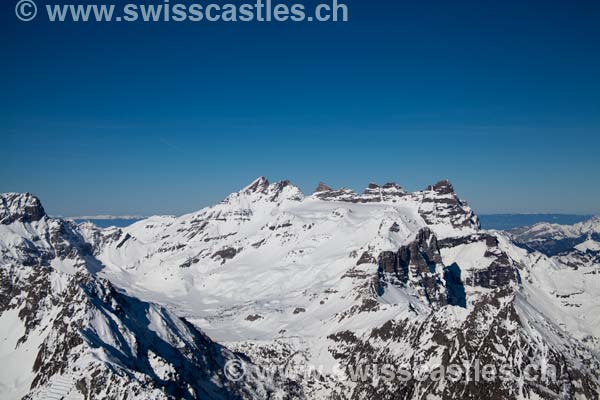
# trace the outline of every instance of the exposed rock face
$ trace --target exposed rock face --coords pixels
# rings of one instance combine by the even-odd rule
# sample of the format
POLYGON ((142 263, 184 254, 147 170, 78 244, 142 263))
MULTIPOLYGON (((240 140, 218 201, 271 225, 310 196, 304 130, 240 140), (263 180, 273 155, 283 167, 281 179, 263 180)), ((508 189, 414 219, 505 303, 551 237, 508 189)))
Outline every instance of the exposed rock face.
POLYGON ((38 221, 46 215, 44 208, 38 198, 29 193, 22 194, 18 193, 6 193, 0 195, 0 224, 8 225, 16 221, 25 222, 33 222, 38 221))
POLYGON ((259 192, 264 193, 266 192, 268 188, 270 183, 269 183, 268 179, 263 176, 261 176, 254 181, 247 187, 243 190, 246 194, 250 194, 259 192))
MULTIPOLYGON (((531 317, 532 310, 521 293, 520 267, 503 248, 498 236, 486 232, 435 240, 435 235, 423 228, 412 243, 400 248, 398 252, 382 252, 379 257, 378 279, 379 295, 385 297, 387 288, 392 285, 402 288, 413 288, 420 298, 430 303, 431 310, 423 312, 413 309, 422 319, 415 323, 411 317, 396 318, 364 335, 349 331, 340 332, 330 336, 334 357, 352 370, 355 365, 387 365, 398 376, 399 371, 410 372, 401 379, 380 380, 378 385, 372 385, 370 380, 352 380, 357 383, 347 398, 410 399, 433 397, 443 399, 470 398, 516 399, 521 398, 594 398, 600 389, 597 373, 591 372, 600 367, 600 361, 592 355, 593 351, 581 342, 563 341, 564 333, 554 322, 541 317, 531 317), (470 365, 469 378, 451 381, 432 379, 432 375, 418 373, 430 359, 436 360, 434 368, 443 368, 447 372, 448 365, 470 365), (466 308, 469 312, 459 325, 450 324, 445 304, 466 308), (494 379, 487 381, 473 380, 473 359, 481 366, 494 369, 494 379), (537 379, 520 380, 529 367, 537 368, 537 379), (443 270, 441 279, 426 279, 435 266, 436 271, 443 270), (511 372, 510 378, 497 379, 503 369, 511 372), (469 262, 470 268, 463 268, 461 260, 469 262), (444 259, 457 260, 445 266, 444 259), (542 330, 546 339, 539 341, 542 330), (445 298, 440 296, 445 288, 445 298)), ((582 295, 578 292, 573 295, 562 295, 565 306, 577 306, 572 296, 582 295)), ((378 373, 365 367, 366 375, 378 373)), ((444 185, 441 190, 448 192, 448 187, 444 185)))
POLYGON ((366 251, 365 250, 357 262, 357 265, 366 264, 373 264, 377 263, 377 261, 373 255, 370 252, 366 251))
POLYGON ((428 228, 423 228, 417 235, 416 239, 407 246, 403 246, 396 252, 382 252, 378 259, 378 278, 375 284, 375 288, 379 295, 384 295, 387 285, 395 285, 399 287, 412 286, 429 304, 437 306, 443 306, 447 304, 466 306, 465 285, 490 289, 504 288, 520 282, 518 268, 499 247, 498 238, 488 234, 478 234, 446 239, 438 242, 434 233, 428 228), (489 266, 471 270, 463 270, 459 264, 444 265, 441 254, 441 249, 453 249, 460 246, 474 245, 478 243, 484 243, 486 248, 483 257, 490 260, 489 266))
POLYGON ((333 189, 325 184, 326 183, 320 182, 317 187, 314 191, 314 193, 318 193, 330 191, 333 189))
POLYGON ((265 200, 271 202, 279 202, 288 200, 293 201, 300 201, 305 197, 300 190, 289 181, 287 180, 271 184, 266 177, 260 177, 239 192, 230 195, 222 202, 225 204, 235 204, 240 201, 255 203, 260 202, 265 200))
MULTIPOLYGON (((223 361, 235 357, 232 353, 213 342, 187 322, 176 317, 164 309, 118 293, 108 282, 84 275, 66 276, 64 292, 55 292, 48 281, 53 273, 49 272, 45 279, 28 280, 29 286, 23 287, 25 293, 43 293, 36 303, 28 303, 27 312, 20 315, 29 322, 29 331, 46 328, 48 323, 45 319, 31 320, 32 316, 53 312, 57 314, 49 326, 48 335, 40 347, 33 370, 35 375, 31 388, 30 398, 36 398, 47 390, 53 376, 60 375, 74 376, 78 391, 87 398, 142 398, 153 392, 164 392, 157 398, 173 398, 188 399, 205 398, 217 399, 233 395, 239 398, 254 398, 254 391, 231 385, 223 375, 223 361), (93 361, 89 356, 95 352, 104 353, 111 363, 93 361), (164 330, 151 330, 150 326, 162 326, 164 330)), ((28 337, 22 337, 21 342, 25 345, 28 337)), ((12 305, 19 308, 19 301, 12 305)))
MULTIPOLYGON (((16 243, 9 249, 3 249, 0 253, 2 263, 26 266, 48 266, 52 260, 72 260, 74 267, 98 269, 100 263, 95 259, 93 246, 84 239, 73 222, 57 219, 46 218, 41 226, 43 233, 18 238, 16 243)), ((23 222, 14 221, 18 224, 23 222)))
POLYGON ((425 192, 421 192, 422 196, 422 204, 419 210, 420 214, 427 223, 434 224, 447 220, 454 228, 471 228, 476 230, 480 229, 480 223, 478 218, 467 204, 458 198, 451 183, 446 180, 436 183, 435 185, 429 186, 425 192))
POLYGON ((380 188, 380 187, 378 184, 374 183, 369 183, 367 187, 364 192, 366 194, 370 194, 375 192, 378 193, 380 188))
POLYGON ((381 187, 383 192, 386 193, 395 194, 393 193, 400 194, 406 194, 406 192, 401 186, 394 182, 390 182, 385 184, 381 187))
POLYGON ((486 249, 483 257, 492 261, 488 267, 466 271, 463 273, 466 284, 483 288, 494 289, 506 287, 512 284, 518 284, 520 281, 518 266, 511 261, 507 254, 498 247, 499 243, 497 238, 489 234, 482 233, 455 238, 450 238, 442 240, 439 244, 441 250, 445 248, 450 249, 459 246, 463 246, 478 243, 485 243, 486 249))
POLYGON ((506 254, 496 249, 488 249, 484 256, 489 258, 493 258, 494 260, 488 268, 483 270, 473 272, 471 277, 472 281, 471 284, 475 286, 479 286, 492 289, 505 287, 509 285, 513 282, 520 283, 520 278, 518 270, 511 262, 506 254))
POLYGON ((322 200, 331 201, 353 202, 357 202, 357 194, 353 190, 344 188, 340 189, 329 189, 321 188, 322 190, 314 192, 313 196, 322 200))
POLYGON ((455 193, 454 192, 454 188, 452 184, 447 180, 442 180, 433 185, 430 186, 426 189, 429 191, 433 191, 441 195, 446 195, 455 193))
POLYGON ((357 198, 357 202, 372 202, 393 201, 400 197, 407 195, 407 192, 400 186, 393 182, 391 183, 387 183, 382 186, 374 183, 370 183, 366 189, 364 190, 363 195, 357 198))
POLYGON ((407 195, 407 192, 401 187, 395 183, 386 183, 385 185, 381 186, 375 183, 370 183, 363 193, 364 194, 359 194, 352 190, 347 188, 333 189, 321 183, 317 188, 314 194, 314 196, 322 200, 347 202, 352 203, 392 202, 396 201, 401 197, 407 195))
MULTIPOLYGON (((0 314, 2 320, 3 352, 22 354, 19 368, 24 368, 17 398, 32 400, 51 398, 122 399, 146 400, 151 399, 242 399, 271 398, 275 392, 286 392, 289 385, 292 398, 303 398, 302 391, 284 379, 276 383, 268 377, 257 380, 249 376, 236 383, 225 376, 224 369, 226 362, 241 357, 249 366, 250 360, 212 341, 186 320, 158 305, 140 300, 116 290, 111 283, 95 274, 104 266, 95 258, 93 246, 85 240, 73 222, 43 216, 43 208, 37 199, 15 200, 19 207, 10 207, 13 223, 0 225, 0 314), (30 366, 26 361, 34 351, 30 366), (21 243, 14 247, 18 236, 21 243)), ((107 234, 95 236, 98 244, 111 243, 121 250, 125 246, 118 246, 128 235, 119 230, 107 230, 107 234)), ((10 387, 1 385, 0 393, 5 396, 10 387)), ((90 229, 88 224, 81 229, 90 229)))
POLYGON ((216 252, 213 256, 213 258, 219 258, 223 261, 221 262, 224 263, 228 260, 234 258, 238 251, 237 249, 229 247, 227 247, 216 252))
POLYGON ((409 283, 431 304, 442 306, 447 303, 444 282, 441 273, 443 265, 436 237, 430 229, 424 228, 418 233, 414 242, 407 246, 402 246, 397 253, 385 252, 380 255, 379 262, 379 283, 377 289, 380 295, 384 294, 386 285, 397 283, 405 285, 409 283))
MULTIPOLYGON (((368 377, 376 373, 371 366, 388 366, 392 379, 382 379, 374 386, 371 379, 354 378, 355 385, 346 399, 417 399, 430 397, 446 400, 461 398, 478 399, 535 399, 539 398, 558 399, 594 398, 599 388, 598 383, 589 373, 600 365, 589 351, 577 344, 537 341, 531 337, 530 328, 523 325, 518 309, 509 292, 498 291, 484 296, 476 302, 466 319, 456 326, 449 324, 443 308, 433 311, 416 324, 408 318, 391 320, 363 335, 358 335, 348 330, 330 335, 337 361, 354 371, 353 366, 363 365, 362 373, 368 377), (460 379, 448 379, 449 365, 460 366, 460 379), (527 367, 536 367, 536 379, 522 379, 527 373, 527 367), (485 380, 479 374, 484 367, 493 372, 493 379, 485 380), (504 379, 499 379, 504 370, 509 372, 504 379), (575 358, 565 357, 565 354, 578 354, 575 358), (542 377, 541 367, 549 372, 542 377), (428 363, 432 358, 438 360, 433 365, 428 363), (439 371, 436 376, 430 371, 439 371)), ((552 324, 544 321, 535 321, 557 339, 562 334, 552 324)))
POLYGON ((424 191, 409 193, 396 183, 387 183, 382 186, 371 182, 361 195, 350 189, 332 189, 325 185, 319 185, 313 196, 321 200, 345 202, 358 204, 363 203, 390 203, 415 202, 420 203, 419 214, 429 225, 444 224, 450 224, 455 228, 469 230, 480 230, 479 220, 470 207, 457 196, 451 183, 445 180, 430 186, 424 191))

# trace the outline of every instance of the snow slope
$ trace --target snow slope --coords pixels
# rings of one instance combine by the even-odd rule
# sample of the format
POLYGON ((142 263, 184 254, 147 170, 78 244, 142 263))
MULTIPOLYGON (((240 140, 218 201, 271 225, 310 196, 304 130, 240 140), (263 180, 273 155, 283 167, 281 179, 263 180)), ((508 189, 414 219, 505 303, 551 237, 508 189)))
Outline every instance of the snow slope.
POLYGON ((138 300, 119 291, 109 282, 95 274, 103 267, 92 253, 92 245, 84 240, 73 223, 47 217, 40 206, 27 195, 22 199, 12 194, 1 198, 13 214, 6 215, 0 228, 0 359, 5 367, 0 372, 0 399, 94 398, 129 399, 201 398, 206 399, 242 398, 249 399, 268 397, 275 389, 275 382, 232 382, 226 379, 223 368, 227 361, 239 358, 234 353, 212 341, 190 323, 159 305, 138 300))
MULTIPOLYGON (((305 196, 288 181, 270 184, 266 178, 260 178, 219 204, 182 217, 153 217, 120 230, 99 231, 88 225, 81 227, 105 268, 99 273, 136 296, 163 304, 183 315, 218 341, 269 364, 293 362, 322 366, 329 372, 338 364, 351 365, 360 353, 362 360, 389 361, 416 366, 442 359, 463 362, 465 349, 475 346, 483 332, 498 331, 478 344, 477 348, 514 348, 512 341, 530 343, 532 355, 528 361, 551 359, 562 368, 574 372, 584 359, 588 366, 581 378, 544 387, 559 393, 564 387, 574 395, 597 390, 596 358, 599 332, 597 323, 598 295, 592 280, 580 298, 582 313, 574 316, 557 292, 579 288, 583 280, 569 267, 541 255, 518 248, 502 233, 480 231, 478 220, 466 203, 458 198, 447 180, 410 194, 396 184, 369 185, 362 195, 347 189, 332 189, 323 184, 311 196, 305 196), (497 326, 499 315, 511 321, 515 335, 509 337, 497 326), (540 342, 540 337, 552 338, 553 347, 540 342), (567 333, 577 345, 559 339, 567 333), (563 359, 565 351, 575 354, 568 362, 563 359)), ((298 377, 310 398, 327 398, 335 392, 348 399, 374 396, 371 386, 339 381, 324 371, 322 380, 312 381, 298 377)), ((443 385, 415 391, 415 381, 408 385, 396 384, 375 395, 384 398, 388 393, 403 393, 406 398, 429 394, 451 399, 458 392, 477 392, 481 387, 443 385)), ((541 389, 517 380, 513 385, 486 386, 492 394, 510 398, 536 398, 541 389)), ((521 371, 527 358, 519 355, 491 357, 491 349, 479 355, 508 362, 515 371, 521 371)))
MULTIPOLYGON (((45 243, 35 243, 36 254, 29 252, 33 223, 11 222, 0 235, 3 258, 14 265, 44 261, 61 274, 72 274, 83 266, 89 277, 125 291, 121 295, 157 307, 175 318, 183 317, 222 345, 243 353, 260 366, 322 366, 317 376, 288 375, 285 394, 289 398, 334 399, 500 398, 504 399, 595 398, 599 391, 599 265, 582 260, 577 267, 513 242, 513 236, 502 232, 481 231, 477 217, 446 180, 411 194, 394 183, 382 185, 370 184, 362 194, 321 184, 309 197, 288 181, 270 183, 263 176, 216 205, 179 217, 151 217, 124 228, 101 229, 89 223, 69 226, 69 237, 82 254, 59 261, 45 253, 45 243), (405 366, 414 372, 428 366, 472 363, 475 359, 509 368, 512 374, 504 381, 484 382, 419 379, 381 381, 353 379, 352 368, 359 364, 405 366), (549 363, 561 373, 551 382, 528 381, 522 377, 531 363, 549 363)), ((270 391, 268 382, 262 386, 250 381, 242 395, 259 398, 270 391)), ((147 358, 157 377, 173 370, 147 358)), ((36 224, 62 223, 44 218, 36 224)), ((232 390, 222 378, 218 387, 232 390)), ((146 323, 145 328, 155 331, 154 323, 146 323)), ((111 336, 98 328, 98 337, 111 336)))

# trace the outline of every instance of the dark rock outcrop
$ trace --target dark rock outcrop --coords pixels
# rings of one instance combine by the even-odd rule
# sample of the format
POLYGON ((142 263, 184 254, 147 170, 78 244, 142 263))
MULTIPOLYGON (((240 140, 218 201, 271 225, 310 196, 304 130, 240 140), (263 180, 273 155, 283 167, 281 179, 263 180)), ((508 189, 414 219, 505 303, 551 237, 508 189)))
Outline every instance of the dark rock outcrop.
POLYGON ((520 283, 520 275, 517 267, 506 254, 499 247, 498 239, 494 236, 484 233, 450 238, 438 241, 434 233, 428 228, 423 228, 417 235, 414 241, 408 245, 402 247, 396 252, 387 251, 380 254, 378 258, 378 273, 373 283, 375 291, 379 296, 383 295, 389 285, 400 287, 411 287, 430 304, 436 308, 447 304, 466 307, 467 303, 465 285, 490 289, 501 289, 520 283), (471 270, 464 270, 457 264, 445 266, 442 261, 440 249, 469 245, 483 241, 487 248, 483 255, 484 259, 492 260, 489 266, 471 270))
POLYGON ((487 249, 484 254, 484 258, 493 260, 488 267, 470 271, 465 271, 466 275, 465 282, 471 286, 477 286, 490 289, 495 289, 505 287, 511 284, 520 282, 520 277, 517 266, 510 260, 507 254, 500 249, 498 239, 494 236, 486 233, 482 233, 459 237, 445 239, 439 242, 440 248, 451 248, 462 245, 468 245, 480 242, 485 242, 487 249))
POLYGON ((249 194, 259 192, 264 192, 268 188, 270 183, 269 182, 267 178, 263 176, 261 176, 253 182, 245 189, 245 193, 249 194))
POLYGON ((18 193, 6 193, 0 195, 0 224, 8 225, 16 221, 27 223, 41 220, 46 214, 44 209, 39 199, 33 195, 29 193, 22 194, 18 193))
POLYGON ((419 209, 419 213, 424 220, 431 225, 441 223, 448 223, 457 228, 469 228, 479 230, 480 226, 479 219, 471 209, 468 204, 460 199, 455 192, 452 184, 448 180, 444 180, 428 187, 422 194, 422 203, 419 209))
POLYGON ((385 291, 385 287, 389 284, 412 285, 418 293, 424 296, 431 305, 442 306, 447 303, 443 279, 439 271, 443 268, 440 252, 435 234, 427 227, 418 232, 416 239, 411 244, 401 247, 397 253, 389 252, 382 253, 379 258, 378 280, 377 291, 381 296, 385 291))
POLYGON ((433 191, 437 193, 442 195, 449 194, 453 194, 454 192, 454 188, 452 184, 447 180, 442 180, 433 185, 431 185, 426 189, 429 191, 433 191))
POLYGON ((373 255, 370 252, 366 251, 364 252, 363 252, 361 256, 357 262, 357 265, 368 264, 373 264, 377 263, 377 261, 373 255))
POLYGON ((314 192, 314 193, 318 193, 330 191, 333 189, 325 184, 326 183, 320 182, 314 192))
POLYGON ((225 263, 227 259, 228 260, 233 258, 238 254, 239 250, 231 247, 227 247, 218 251, 213 254, 212 258, 220 258, 222 263, 225 263))
MULTIPOLYGON (((595 398, 600 387, 597 378, 599 363, 590 350, 575 342, 548 341, 537 340, 531 334, 532 326, 525 326, 518 312, 510 291, 499 290, 482 296, 473 304, 468 316, 459 326, 449 325, 446 313, 442 310, 435 310, 417 323, 408 318, 390 320, 363 335, 350 331, 341 331, 327 337, 333 342, 329 352, 341 365, 349 367, 346 371, 348 378, 356 384, 349 399, 383 399, 387 400, 421 398, 456 399, 519 399, 527 392, 527 398, 562 399, 595 398), (390 365, 390 379, 380 379, 377 385, 373 384, 374 369, 363 368, 359 375, 357 366, 390 365), (450 365, 461 366, 461 379, 455 379, 446 374, 450 365), (493 370, 490 378, 482 378, 483 365, 493 370), (423 363, 433 359, 437 360, 434 369, 423 368, 423 363), (534 366, 534 374, 527 369, 534 366)), ((543 326, 552 335, 563 335, 549 322, 543 326)))

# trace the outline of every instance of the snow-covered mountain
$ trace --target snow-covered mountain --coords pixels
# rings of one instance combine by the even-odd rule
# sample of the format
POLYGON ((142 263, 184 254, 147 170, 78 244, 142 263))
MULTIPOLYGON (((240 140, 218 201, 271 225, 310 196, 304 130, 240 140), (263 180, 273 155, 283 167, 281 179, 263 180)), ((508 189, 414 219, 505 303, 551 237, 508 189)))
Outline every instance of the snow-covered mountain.
POLYGON ((588 220, 572 225, 565 225, 545 223, 539 223, 532 226, 514 229, 509 232, 516 242, 528 246, 545 254, 551 256, 570 250, 576 247, 581 250, 585 251, 585 249, 591 246, 591 250, 598 250, 598 246, 592 242, 600 242, 600 216, 596 216, 588 220))
POLYGON ((571 322, 565 322, 562 318, 558 319, 571 333, 575 319, 588 320, 586 329, 592 334, 583 340, 598 349, 598 330, 600 326, 600 314, 598 308, 600 301, 600 286, 598 280, 598 276, 600 272, 600 217, 596 216, 586 221, 571 225, 565 225, 542 223, 527 227, 512 230, 508 232, 509 237, 519 246, 535 254, 541 253, 548 257, 555 265, 560 266, 559 273, 552 271, 538 277, 539 284, 545 285, 556 300, 554 306, 563 311, 563 315, 572 314, 571 322))
MULTIPOLYGON (((119 288, 118 294, 158 308, 188 321, 221 345, 244 354, 261 367, 295 366, 294 373, 288 375, 283 396, 321 399, 596 398, 600 390, 600 265, 590 264, 576 268, 531 249, 516 245, 508 233, 480 230, 478 218, 446 180, 411 194, 393 182, 381 186, 372 184, 361 194, 320 184, 314 194, 306 196, 288 181, 272 183, 261 177, 221 203, 181 217, 151 217, 124 228, 101 229, 91 224, 68 224, 73 248, 80 248, 87 279, 119 288), (421 373, 441 367, 490 364, 508 372, 496 380, 435 378, 421 373), (531 365, 549 366, 556 371, 555 378, 526 379, 531 365), (391 366, 394 379, 383 379, 376 366, 391 366), (397 371, 412 371, 406 379, 399 379, 397 371), (318 373, 302 374, 309 367, 319 367, 318 373)), ((22 238, 32 241, 30 228, 43 222, 19 221, 14 209, 1 235, 2 264, 27 269, 22 260, 46 260, 42 250, 28 256, 22 238)), ((252 398, 263 398, 270 384, 247 379, 237 383, 252 398)), ((72 262, 46 261, 59 274, 72 274, 72 262)), ((217 387, 230 389, 222 378, 217 387)))
POLYGON ((0 200, 0 361, 3 366, 0 372, 0 399, 60 399, 64 398, 107 399, 244 399, 265 398, 275 391, 274 382, 235 383, 224 377, 224 365, 239 356, 211 340, 196 327, 159 305, 142 301, 123 293, 97 274, 103 267, 93 254, 93 249, 72 222, 48 217, 38 199, 29 194, 2 194, 0 200))
POLYGON ((600 265, 600 215, 589 220, 572 225, 540 224, 513 230, 509 232, 514 241, 523 247, 541 252, 561 263, 574 269, 600 265))

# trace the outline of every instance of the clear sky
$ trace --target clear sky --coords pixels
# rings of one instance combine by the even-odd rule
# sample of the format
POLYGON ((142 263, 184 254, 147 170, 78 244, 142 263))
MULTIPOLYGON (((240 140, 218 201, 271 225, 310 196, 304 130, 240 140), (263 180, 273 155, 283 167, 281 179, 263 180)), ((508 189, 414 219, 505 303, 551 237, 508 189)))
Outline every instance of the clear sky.
POLYGON ((600 213, 600 1, 457 1, 347 0, 351 22, 334 24, 300 23, 51 24, 42 20, 20 23, 14 15, 15 0, 4 0, 1 6, 0 191, 29 191, 39 195, 50 213, 63 215, 185 213, 215 202, 262 174, 273 180, 289 179, 308 193, 320 182, 362 190, 369 182, 396 181, 412 191, 447 177, 477 212, 545 212, 600 213))

